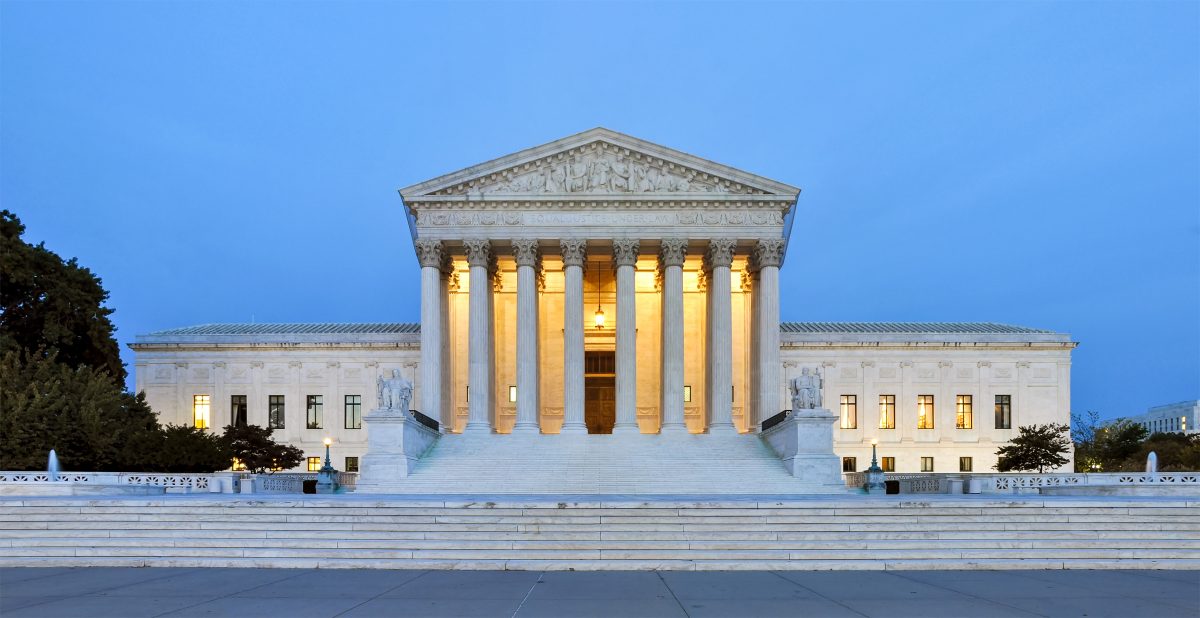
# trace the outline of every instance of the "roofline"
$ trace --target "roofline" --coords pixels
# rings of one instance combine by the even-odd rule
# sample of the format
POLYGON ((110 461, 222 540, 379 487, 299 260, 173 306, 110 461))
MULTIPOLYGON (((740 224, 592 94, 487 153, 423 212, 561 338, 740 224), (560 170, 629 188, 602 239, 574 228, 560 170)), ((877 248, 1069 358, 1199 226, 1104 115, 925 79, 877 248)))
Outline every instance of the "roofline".
POLYGON ((400 189, 399 192, 403 201, 412 201, 422 196, 468 180, 487 175, 496 171, 513 167, 525 162, 602 139, 664 159, 673 160, 745 185, 757 187, 772 193, 798 198, 800 192, 799 188, 748 172, 602 127, 597 127, 481 163, 400 189))

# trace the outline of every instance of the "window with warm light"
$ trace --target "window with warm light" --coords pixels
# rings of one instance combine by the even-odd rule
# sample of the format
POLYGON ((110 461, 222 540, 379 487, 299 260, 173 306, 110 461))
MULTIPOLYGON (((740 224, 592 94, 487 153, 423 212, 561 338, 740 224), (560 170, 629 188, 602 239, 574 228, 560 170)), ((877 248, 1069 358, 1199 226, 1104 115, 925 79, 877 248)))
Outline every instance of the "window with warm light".
POLYGON ((321 465, 321 457, 307 457, 307 470, 310 472, 315 472, 320 471, 321 465))
POLYGON ((236 427, 245 427, 248 423, 248 401, 246 395, 231 395, 231 424, 236 427))
POLYGON ((347 429, 361 429, 362 424, 361 399, 361 395, 346 395, 344 398, 344 427, 347 429))
POLYGON ((960 472, 971 472, 973 468, 973 462, 972 457, 959 457, 959 466, 960 472))
POLYGON ((508 388, 508 398, 509 402, 516 402, 517 398, 517 387, 514 385, 510 385, 508 388))
POLYGON ((684 385, 684 402, 692 402, 692 389, 690 385, 684 385))
POLYGON ((247 466, 237 458, 233 458, 231 468, 232 471, 247 471, 247 466))
POLYGON ((973 429, 972 395, 956 395, 956 429, 973 429))
POLYGON ((344 471, 349 472, 359 472, 359 458, 355 456, 346 456, 344 466, 344 471))
POLYGON ((895 472, 895 457, 881 457, 881 467, 882 471, 887 472, 895 472))
POLYGON ((840 411, 841 423, 840 427, 843 429, 857 429, 857 399, 856 395, 841 395, 840 400, 840 411))
POLYGON ((193 410, 194 426, 201 429, 210 428, 210 395, 194 395, 193 400, 193 410))
POLYGON ((918 429, 934 429, 934 395, 918 395, 918 429))
POLYGON ((1011 429, 1011 395, 995 395, 995 429, 1011 429))
POLYGON ((934 472, 934 457, 921 457, 921 472, 934 472))
POLYGON ((879 409, 880 413, 879 424, 879 429, 895 429, 896 425, 896 399, 895 395, 880 395, 879 400, 879 409))
POLYGON ((857 468, 856 461, 856 457, 842 457, 842 471, 848 473, 855 472, 857 468))
POLYGON ((269 428, 274 429, 281 429, 285 428, 285 399, 283 395, 270 395, 268 399, 268 417, 269 428))
POLYGON ((323 397, 320 395, 308 395, 306 398, 306 427, 309 429, 320 429, 321 425, 323 408, 323 397))

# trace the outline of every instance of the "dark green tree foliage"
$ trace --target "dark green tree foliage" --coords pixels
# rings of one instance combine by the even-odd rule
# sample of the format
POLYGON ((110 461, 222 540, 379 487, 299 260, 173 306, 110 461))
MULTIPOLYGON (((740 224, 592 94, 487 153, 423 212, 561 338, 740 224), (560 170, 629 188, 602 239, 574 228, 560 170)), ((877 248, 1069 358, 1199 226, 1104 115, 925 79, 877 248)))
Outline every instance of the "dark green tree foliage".
POLYGON ((1018 428, 1018 436, 1012 440, 1009 445, 1000 448, 997 452, 999 459, 995 469, 1001 472, 1030 471, 1035 470, 1040 473, 1062 466, 1070 460, 1064 455, 1069 452, 1071 443, 1068 437, 1070 429, 1066 424, 1052 424, 1023 426, 1018 428))
POLYGON ((1149 452, 1156 452, 1159 472, 1183 472, 1200 471, 1200 434, 1187 435, 1176 432, 1162 432, 1152 434, 1138 446, 1138 450, 1114 467, 1114 471, 1127 471, 1131 472, 1144 471, 1149 452))
POLYGON ((220 436, 197 428, 179 425, 168 425, 161 430, 161 439, 155 453, 156 461, 152 467, 157 471, 173 473, 200 473, 228 469, 231 462, 230 452, 224 439, 220 436))
POLYGON ((109 297, 97 276, 73 259, 66 261, 40 243, 32 246, 22 239, 25 229, 16 214, 4 209, 0 213, 0 353, 14 350, 41 351, 45 354, 56 354, 58 361, 73 368, 85 366, 108 372, 121 384, 126 376, 114 335, 115 328, 109 318, 112 310, 103 305, 109 297))
POLYGON ((8 351, 0 360, 0 470, 42 470, 46 468, 48 451, 54 448, 64 469, 109 471, 145 469, 147 449, 158 439, 157 417, 142 398, 123 391, 108 372, 86 366, 74 367, 57 362, 54 354, 8 351))
POLYGON ((1149 435, 1147 430, 1140 425, 1127 420, 1121 420, 1097 429, 1094 444, 1095 452, 1100 465, 1100 471, 1106 472, 1125 471, 1142 471, 1145 466, 1145 456, 1142 457, 1140 465, 1130 467, 1130 463, 1140 451, 1142 444, 1149 435))
POLYGON ((272 429, 251 425, 237 427, 231 425, 224 428, 223 438, 229 455, 243 464, 250 472, 259 473, 278 468, 287 470, 298 465, 306 458, 304 452, 296 447, 275 442, 271 437, 272 429))

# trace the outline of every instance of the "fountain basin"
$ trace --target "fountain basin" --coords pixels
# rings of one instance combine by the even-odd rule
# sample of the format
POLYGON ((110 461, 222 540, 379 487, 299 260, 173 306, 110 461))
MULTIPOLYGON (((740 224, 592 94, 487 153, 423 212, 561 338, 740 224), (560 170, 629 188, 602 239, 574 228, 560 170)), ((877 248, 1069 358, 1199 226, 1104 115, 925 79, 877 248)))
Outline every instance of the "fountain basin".
POLYGON ((58 481, 34 481, 15 483, 0 483, 0 495, 53 496, 92 496, 115 495, 161 495, 165 493, 165 488, 160 486, 146 485, 127 485, 87 484, 58 481))

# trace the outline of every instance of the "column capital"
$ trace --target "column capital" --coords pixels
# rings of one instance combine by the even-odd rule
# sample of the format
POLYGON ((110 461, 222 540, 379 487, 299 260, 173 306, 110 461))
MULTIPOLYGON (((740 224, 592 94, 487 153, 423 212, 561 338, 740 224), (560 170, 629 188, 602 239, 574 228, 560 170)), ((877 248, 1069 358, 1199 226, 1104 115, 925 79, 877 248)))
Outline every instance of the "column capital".
POLYGON ((640 246, 640 241, 636 239, 617 239, 613 241, 613 264, 614 268, 621 266, 635 266, 639 256, 640 246))
POLYGON ((472 267, 480 267, 489 268, 492 257, 491 242, 486 239, 468 239, 463 241, 468 263, 472 267))
POLYGON ((444 258, 443 245, 441 241, 429 239, 415 239, 414 244, 419 262, 421 267, 443 268, 444 258))
POLYGON ((512 250, 517 266, 531 266, 537 268, 540 258, 540 251, 538 241, 534 239, 514 239, 512 242, 512 250))
POLYGON ((781 266, 783 260, 786 243, 783 238, 776 238, 772 239, 759 239, 752 251, 750 261, 752 269, 756 270, 766 267, 777 267, 781 266))
POLYGON ((715 267, 731 267, 733 256, 737 241, 735 239, 723 238, 711 239, 704 256, 703 265, 703 270, 708 271, 715 267))
POLYGON ((562 261, 564 268, 568 266, 584 266, 587 258, 587 241, 583 239, 564 239, 560 241, 562 261))
POLYGON ((670 266, 682 266, 686 258, 688 240, 680 238, 670 238, 662 240, 658 258, 659 262, 660 268, 670 266))

